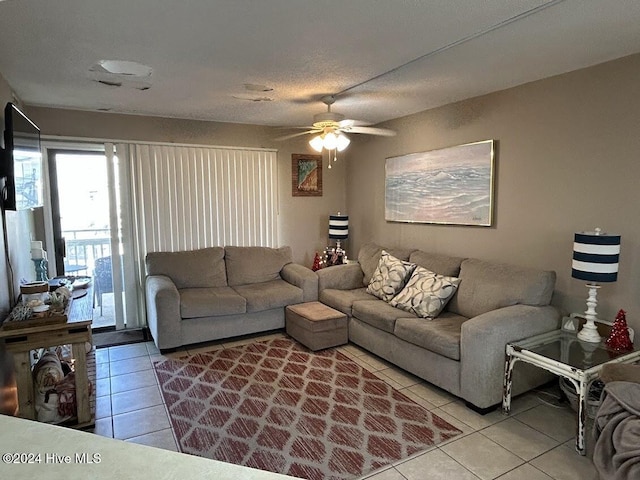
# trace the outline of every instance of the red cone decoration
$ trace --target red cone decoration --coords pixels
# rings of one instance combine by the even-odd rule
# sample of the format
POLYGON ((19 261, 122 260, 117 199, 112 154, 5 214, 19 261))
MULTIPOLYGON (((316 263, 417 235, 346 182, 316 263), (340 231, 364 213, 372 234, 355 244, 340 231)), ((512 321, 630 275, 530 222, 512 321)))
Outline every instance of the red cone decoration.
POLYGON ((321 267, 321 260, 318 252, 316 252, 315 255, 313 263, 312 270, 315 271, 319 270, 321 267))
POLYGON ((630 338, 626 318, 626 311, 620 309, 613 324, 611 332, 606 341, 606 345, 613 350, 617 352, 625 352, 633 349, 633 345, 630 338))

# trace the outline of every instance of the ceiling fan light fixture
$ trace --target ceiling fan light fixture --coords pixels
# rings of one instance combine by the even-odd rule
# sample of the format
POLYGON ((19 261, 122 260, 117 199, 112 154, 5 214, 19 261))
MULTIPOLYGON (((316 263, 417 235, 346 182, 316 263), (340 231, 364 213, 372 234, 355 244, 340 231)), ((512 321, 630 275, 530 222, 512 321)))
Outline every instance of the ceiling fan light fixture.
POLYGON ((347 148, 350 143, 350 139, 345 135, 340 132, 337 134, 333 132, 328 132, 315 136, 309 141, 309 145, 316 151, 320 153, 325 149, 328 150, 336 150, 341 152, 347 148))
POLYGON ((336 147, 339 152, 341 152, 347 148, 350 143, 350 139, 345 135, 341 133, 337 136, 337 147, 336 147))
POLYGON ((338 138, 335 133, 331 132, 330 132, 325 135, 323 143, 325 149, 329 150, 333 150, 337 148, 338 142, 338 138))
POLYGON ((334 151, 334 161, 336 156, 337 152, 343 152, 350 144, 350 140, 343 132, 374 135, 391 136, 395 135, 394 131, 382 128, 372 127, 368 127, 366 122, 348 119, 345 120, 343 115, 331 111, 331 106, 336 99, 332 96, 326 96, 321 99, 327 106, 327 112, 321 113, 314 116, 314 122, 311 126, 301 127, 294 127, 305 129, 306 131, 299 133, 292 134, 277 138, 275 140, 286 140, 308 134, 313 134, 314 136, 308 143, 316 152, 321 153, 325 150, 334 151))
POLYGON ((323 139, 321 135, 318 135, 314 137, 309 141, 309 144, 313 149, 319 153, 323 152, 322 151, 324 146, 323 139))

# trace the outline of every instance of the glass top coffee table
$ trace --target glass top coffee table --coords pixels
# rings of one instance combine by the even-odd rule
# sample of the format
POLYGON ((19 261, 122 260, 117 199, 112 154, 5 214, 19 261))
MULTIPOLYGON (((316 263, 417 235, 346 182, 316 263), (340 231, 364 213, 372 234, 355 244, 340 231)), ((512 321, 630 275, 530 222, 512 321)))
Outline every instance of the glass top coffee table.
POLYGON ((599 376, 603 366, 608 363, 632 363, 640 360, 640 351, 634 347, 633 351, 620 353, 609 349, 603 342, 599 344, 585 342, 578 340, 575 333, 558 330, 506 344, 506 358, 502 408, 504 414, 509 414, 510 410, 513 367, 518 360, 544 369, 569 380, 573 385, 578 395, 578 423, 576 439, 576 449, 580 454, 585 455, 585 426, 587 414, 587 393, 592 384, 599 376))

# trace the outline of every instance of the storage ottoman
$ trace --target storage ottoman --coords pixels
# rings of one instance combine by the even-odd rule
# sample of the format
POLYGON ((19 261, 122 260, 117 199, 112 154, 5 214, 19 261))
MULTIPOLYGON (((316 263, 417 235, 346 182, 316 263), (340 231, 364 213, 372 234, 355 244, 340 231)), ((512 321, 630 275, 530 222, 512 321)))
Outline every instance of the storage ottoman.
POLYGON ((345 314, 319 302, 309 302, 287 306, 285 311, 286 327, 286 333, 313 351, 315 351, 348 343, 347 318, 345 314))

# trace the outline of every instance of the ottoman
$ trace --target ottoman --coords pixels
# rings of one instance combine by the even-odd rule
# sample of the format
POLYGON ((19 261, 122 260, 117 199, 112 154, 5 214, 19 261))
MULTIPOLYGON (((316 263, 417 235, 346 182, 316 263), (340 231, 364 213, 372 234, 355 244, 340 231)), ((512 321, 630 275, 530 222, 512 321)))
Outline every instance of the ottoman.
POLYGON ((345 314, 319 302, 310 302, 306 303, 287 306, 285 310, 286 333, 307 347, 314 351, 348 343, 347 318, 345 314))

